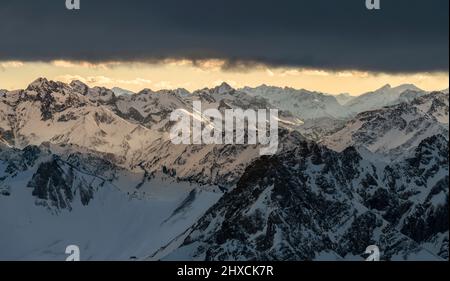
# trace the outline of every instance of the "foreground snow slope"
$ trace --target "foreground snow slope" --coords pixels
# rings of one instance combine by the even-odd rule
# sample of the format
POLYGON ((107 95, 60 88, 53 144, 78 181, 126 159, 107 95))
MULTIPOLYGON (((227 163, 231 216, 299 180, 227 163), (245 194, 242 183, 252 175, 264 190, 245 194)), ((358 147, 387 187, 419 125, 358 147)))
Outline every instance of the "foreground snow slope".
POLYGON ((0 166, 0 260, 65 260, 65 247, 72 244, 80 246, 82 260, 127 260, 133 257, 143 257, 156 250, 187 229, 221 196, 220 192, 187 183, 177 183, 169 179, 157 179, 142 182, 144 175, 130 173, 94 156, 79 155, 75 153, 61 156, 49 153, 46 148, 28 147, 22 152, 3 148, 1 149, 0 166))

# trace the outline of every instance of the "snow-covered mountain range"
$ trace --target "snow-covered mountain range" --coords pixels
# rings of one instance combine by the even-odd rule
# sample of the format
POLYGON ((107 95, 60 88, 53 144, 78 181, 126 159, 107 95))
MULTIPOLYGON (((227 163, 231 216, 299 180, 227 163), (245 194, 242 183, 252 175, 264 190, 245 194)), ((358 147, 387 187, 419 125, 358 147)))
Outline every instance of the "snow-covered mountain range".
POLYGON ((448 259, 448 92, 427 93, 412 85, 390 86, 356 97, 342 95, 338 97, 316 92, 266 86, 236 89, 226 84, 190 92, 184 89, 154 91, 147 89, 134 93, 118 88, 89 87, 78 80, 68 84, 39 78, 25 89, 13 91, 0 90, 0 233, 0 259, 29 260, 63 260, 65 247, 71 244, 80 245, 82 259, 93 260, 147 259, 274 260, 363 259, 365 247, 375 244, 380 247, 383 259, 448 259), (259 157, 259 145, 175 145, 169 140, 170 113, 177 108, 192 111, 193 100, 200 100, 204 108, 280 109, 279 150, 273 157, 259 157))
POLYGON ((288 111, 303 120, 308 119, 314 119, 326 117, 336 118, 336 119, 349 117, 350 115, 348 111, 344 110, 344 106, 339 103, 336 97, 317 92, 312 92, 304 89, 300 90, 286 87, 287 88, 282 88, 264 85, 254 88, 246 87, 240 90, 252 96, 265 98, 270 103, 278 108, 288 111))
POLYGON ((343 128, 332 134, 327 136, 323 140, 323 144, 337 151, 341 151, 350 146, 363 146, 373 152, 388 154, 392 156, 404 154, 414 147, 417 147, 420 142, 428 137, 439 134, 444 136, 448 136, 449 123, 448 100, 448 94, 440 92, 433 92, 433 93, 421 96, 411 101, 398 104, 371 111, 367 111, 359 114, 348 122, 343 128))
POLYGON ((314 143, 302 142, 293 150, 270 157, 262 158, 252 163, 241 178, 234 190, 224 195, 190 230, 148 258, 171 260, 331 260, 353 259, 361 260, 367 245, 375 244, 382 249, 383 259, 396 260, 412 259, 428 260, 448 259, 448 147, 448 141, 439 134, 425 140, 415 149, 414 155, 386 165, 368 162, 355 148, 349 148, 340 153, 333 152, 314 143))
POLYGON ((397 104, 403 101, 406 101, 412 97, 413 98, 426 94, 426 92, 411 84, 404 84, 396 87, 386 84, 386 85, 372 92, 366 93, 352 99, 345 103, 345 106, 350 110, 355 113, 376 109, 386 106, 397 104))

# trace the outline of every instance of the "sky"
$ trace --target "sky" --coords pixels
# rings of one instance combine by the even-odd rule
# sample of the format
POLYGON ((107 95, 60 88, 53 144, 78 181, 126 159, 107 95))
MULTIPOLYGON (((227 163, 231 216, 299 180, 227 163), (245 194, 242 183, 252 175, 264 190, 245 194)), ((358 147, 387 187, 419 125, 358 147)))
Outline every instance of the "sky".
POLYGON ((381 0, 381 10, 366 10, 365 0, 332 1, 328 0, 248 0, 244 1, 232 0, 146 0, 81 0, 81 10, 68 11, 65 7, 65 0, 2 0, 0 8, 0 88, 13 89, 22 88, 40 76, 67 82, 75 78, 93 86, 120 87, 136 91, 145 88, 157 89, 182 87, 190 90, 214 86, 224 81, 235 87, 252 86, 263 84, 309 89, 334 94, 345 92, 356 95, 378 88, 388 83, 394 86, 404 83, 412 83, 426 90, 437 90, 448 88, 449 0, 381 0))

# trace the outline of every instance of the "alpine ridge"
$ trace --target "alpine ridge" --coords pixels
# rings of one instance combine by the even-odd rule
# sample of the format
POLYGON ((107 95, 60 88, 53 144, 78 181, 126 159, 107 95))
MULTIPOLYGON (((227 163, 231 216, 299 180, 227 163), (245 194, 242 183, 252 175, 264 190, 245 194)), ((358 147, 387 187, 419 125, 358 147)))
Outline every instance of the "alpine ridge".
POLYGON ((134 93, 120 88, 90 87, 80 81, 65 83, 39 78, 24 89, 12 91, 0 90, 0 234, 0 260, 64 260, 64 248, 71 244, 79 245, 85 260, 363 260, 366 246, 377 245, 384 260, 448 260, 448 91, 426 92, 412 85, 390 86, 356 97, 343 94, 338 97, 313 91, 265 86, 236 89, 225 83, 191 92, 181 89, 155 91, 147 89, 134 93), (201 101, 204 108, 227 109, 279 109, 279 150, 274 156, 259 156, 259 145, 176 145, 171 142, 169 132, 174 124, 168 119, 173 110, 182 109, 192 113, 192 101, 201 101))

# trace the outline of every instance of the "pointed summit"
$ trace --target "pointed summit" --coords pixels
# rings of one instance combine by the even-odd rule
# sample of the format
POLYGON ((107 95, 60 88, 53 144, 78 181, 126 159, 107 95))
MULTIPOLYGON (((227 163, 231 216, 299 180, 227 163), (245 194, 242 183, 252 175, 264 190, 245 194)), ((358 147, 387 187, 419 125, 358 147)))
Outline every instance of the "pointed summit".
POLYGON ((230 92, 234 90, 228 83, 224 82, 222 84, 214 88, 213 90, 215 93, 222 94, 230 92))
POLYGON ((39 87, 49 83, 49 82, 46 78, 42 77, 40 77, 38 78, 28 85, 28 87, 39 87))
POLYGON ((59 92, 63 92, 68 89, 70 89, 68 85, 62 82, 57 82, 50 80, 47 79, 43 77, 41 77, 30 83, 26 89, 28 91, 33 91, 45 93, 59 92))
POLYGON ((379 91, 383 91, 391 89, 393 87, 389 84, 387 84, 383 86, 377 90, 375 90, 375 92, 379 91))

